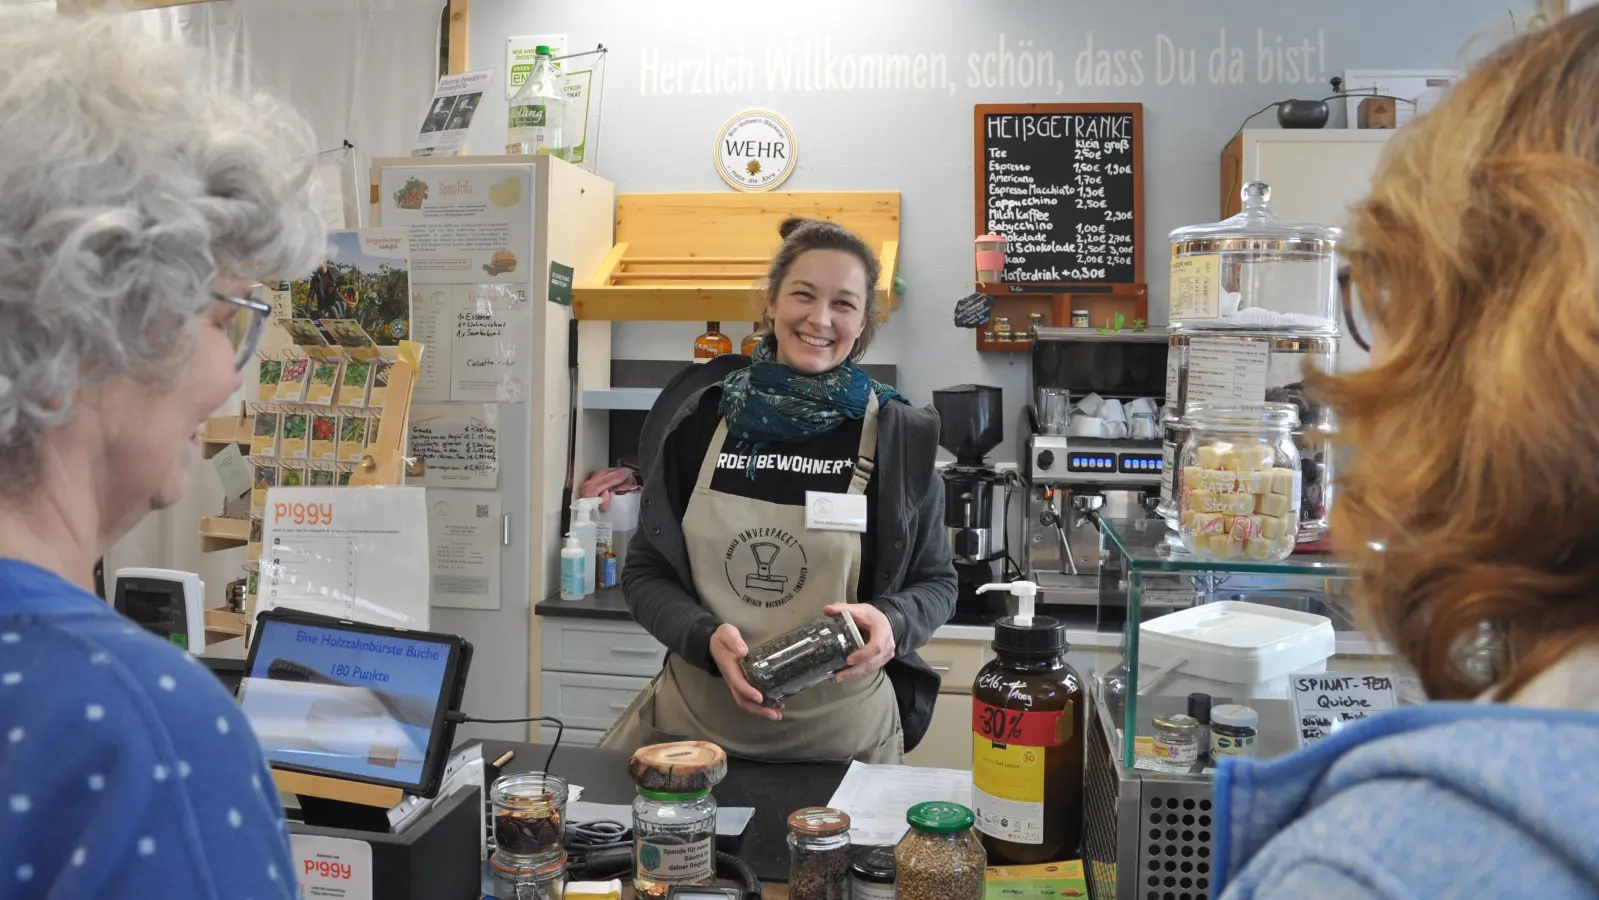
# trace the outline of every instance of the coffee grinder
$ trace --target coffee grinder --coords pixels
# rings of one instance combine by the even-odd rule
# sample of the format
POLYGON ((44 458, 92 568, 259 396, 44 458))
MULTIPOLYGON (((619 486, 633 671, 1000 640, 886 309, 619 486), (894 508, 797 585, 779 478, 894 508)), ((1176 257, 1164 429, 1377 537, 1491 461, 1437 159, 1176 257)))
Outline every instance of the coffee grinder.
POLYGON ((1005 613, 1005 594, 979 594, 977 590, 982 585, 1003 580, 995 573, 995 563, 1005 558, 1004 523, 995 521, 995 497, 1005 491, 1006 477, 986 461, 986 455, 1003 441, 1003 393, 1000 387, 966 384, 933 391, 933 404, 940 417, 939 445, 954 456, 956 461, 941 472, 945 485, 944 517, 958 578, 958 597, 955 621, 986 624, 1005 613))

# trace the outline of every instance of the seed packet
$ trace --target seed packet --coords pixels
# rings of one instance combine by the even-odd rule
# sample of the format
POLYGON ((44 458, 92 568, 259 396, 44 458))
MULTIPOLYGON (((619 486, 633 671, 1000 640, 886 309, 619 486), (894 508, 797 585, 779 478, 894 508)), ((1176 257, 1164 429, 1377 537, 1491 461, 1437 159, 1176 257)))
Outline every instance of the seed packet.
POLYGON ((292 318, 281 323, 295 345, 323 347, 328 346, 328 341, 322 334, 315 322, 308 319, 296 319, 292 318))
POLYGON ((341 406, 363 408, 368 405, 368 394, 371 384, 374 365, 370 362, 353 360, 345 364, 343 376, 337 402, 341 406))
POLYGON ((274 464, 257 462, 254 467, 254 481, 251 498, 251 506, 253 511, 263 509, 266 501, 266 495, 269 489, 277 485, 279 472, 278 466, 274 464))
POLYGON ((332 469, 316 468, 308 469, 308 482, 310 486, 334 486, 336 483, 336 474, 332 469))
POLYGON ((247 559, 253 561, 260 557, 263 525, 262 518, 251 517, 247 548, 247 559))
POLYGON ((314 405, 327 406, 332 404, 337 387, 341 364, 336 360, 319 360, 312 365, 306 389, 306 402, 314 405))
POLYGON ((336 414, 318 414, 311 415, 311 440, 308 458, 315 460, 332 461, 336 460, 336 443, 338 434, 339 418, 336 414))
POLYGON ((382 409, 386 403, 390 375, 393 365, 392 361, 385 359, 373 360, 372 367, 371 386, 367 403, 368 408, 382 409))
POLYGON ((258 380, 257 397, 258 402, 273 402, 276 398, 276 394, 284 367, 282 362, 277 360, 264 360, 260 363, 258 380))
POLYGON ((278 455, 280 416, 275 412, 263 410, 256 412, 251 444, 251 455, 269 457, 274 457, 278 455))
POLYGON ((379 415, 371 415, 369 419, 367 427, 366 440, 366 445, 370 447, 377 442, 379 434, 382 417, 379 415))
POLYGON ((282 434, 280 441, 280 456, 287 459, 305 459, 308 454, 308 442, 309 414, 302 412, 291 412, 284 415, 282 434))
POLYGON ((282 465, 280 469, 279 486, 286 487, 295 487, 304 486, 305 478, 305 469, 298 465, 282 465))
POLYGON ((253 615, 258 594, 259 580, 259 569, 252 568, 247 571, 246 586, 245 610, 249 615, 253 615))
POLYGON ((342 468, 338 471, 336 485, 339 486, 349 486, 353 472, 350 468, 342 468))
POLYGON ((303 402, 305 397, 306 383, 310 367, 310 360, 303 357, 288 360, 283 366, 279 383, 274 399, 279 402, 290 403, 303 402))
POLYGON ((368 416, 360 414, 344 415, 340 421, 340 432, 337 450, 337 459, 347 462, 359 462, 364 452, 369 422, 368 416))

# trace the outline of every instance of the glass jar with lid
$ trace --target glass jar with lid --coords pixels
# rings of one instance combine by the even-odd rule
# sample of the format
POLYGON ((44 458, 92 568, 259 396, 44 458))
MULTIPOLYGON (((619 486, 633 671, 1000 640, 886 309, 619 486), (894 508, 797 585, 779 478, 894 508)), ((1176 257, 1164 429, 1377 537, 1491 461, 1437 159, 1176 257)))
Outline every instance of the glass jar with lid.
POLYGON ((716 802, 710 791, 726 775, 726 754, 719 746, 706 742, 678 742, 646 746, 636 751, 628 767, 639 792, 633 803, 634 883, 635 897, 662 900, 674 885, 708 885, 715 879, 716 802))
POLYGON ((539 866, 564 853, 565 815, 569 788, 563 778, 540 772, 500 776, 488 791, 493 811, 493 825, 495 841, 494 863, 508 871, 539 866))
POLYGON ((1242 187, 1242 211, 1221 222, 1182 227, 1171 232, 1170 328, 1175 331, 1222 329, 1285 330, 1303 333, 1337 334, 1338 297, 1336 252, 1343 241, 1343 231, 1335 227, 1282 220, 1269 211, 1270 187, 1262 182, 1249 182, 1242 187))
POLYGON ((522 866, 506 866, 497 855, 491 859, 491 869, 493 877, 491 896, 498 900, 562 900, 568 880, 568 856, 564 851, 554 858, 534 865, 522 866))
MULTIPOLYGON (((821 683, 848 666, 848 657, 867 643, 849 615, 824 615, 754 647, 740 662, 743 673, 751 685, 762 693, 764 706, 777 707, 790 697, 821 683)), ((760 578, 769 573, 770 560, 756 552, 757 571, 750 578, 760 578)), ((775 551, 776 545, 765 545, 775 551)), ((757 551, 764 545, 756 544, 757 551)))
POLYGON ((849 874, 851 863, 850 817, 842 811, 823 807, 811 807, 795 811, 788 816, 790 861, 789 900, 850 900, 849 874))
POLYGON ((971 809, 955 803, 935 801, 913 805, 906 814, 910 827, 895 848, 897 879, 896 889, 898 900, 983 900, 986 871, 986 853, 974 830, 975 817, 971 809))
POLYGON ((1295 544, 1300 510, 1300 455, 1292 435, 1299 422, 1294 405, 1281 403, 1194 406, 1185 418, 1190 429, 1179 454, 1182 489, 1179 533, 1186 550, 1201 557, 1215 559, 1242 557, 1258 560, 1282 560, 1292 553, 1295 544))

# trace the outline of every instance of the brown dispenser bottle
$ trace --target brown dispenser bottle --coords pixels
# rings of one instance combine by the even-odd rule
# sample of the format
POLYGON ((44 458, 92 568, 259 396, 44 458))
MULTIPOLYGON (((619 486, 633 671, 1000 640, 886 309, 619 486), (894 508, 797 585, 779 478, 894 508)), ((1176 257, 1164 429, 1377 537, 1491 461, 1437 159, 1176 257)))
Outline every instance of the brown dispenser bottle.
POLYGON ((1079 858, 1083 820, 1086 694, 1081 676, 1066 663, 1067 644, 1065 624, 1055 618, 1033 615, 1036 585, 1028 581, 985 585, 979 591, 1006 590, 1018 597, 1019 614, 997 620, 992 647, 997 656, 980 671, 973 687, 973 802, 977 828, 991 865, 1028 865, 1079 858))
POLYGON ((761 323, 756 322, 751 333, 745 337, 741 343, 739 354, 750 358, 765 335, 761 328, 761 323))
POLYGON ((720 322, 712 321, 707 323, 707 330, 696 338, 693 346, 694 362, 703 363, 720 355, 732 353, 732 343, 730 338, 720 332, 720 322))

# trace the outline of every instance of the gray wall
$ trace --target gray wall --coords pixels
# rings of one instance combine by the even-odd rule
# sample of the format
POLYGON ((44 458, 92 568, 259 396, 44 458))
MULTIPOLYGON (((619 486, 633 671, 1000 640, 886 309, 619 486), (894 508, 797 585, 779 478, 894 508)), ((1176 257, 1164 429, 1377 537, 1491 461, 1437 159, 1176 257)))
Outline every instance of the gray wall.
MULTIPOLYGON (((1473 37, 1507 31, 1507 3, 1497 0, 836 0, 787 3, 711 0, 475 0, 471 18, 472 68, 505 68, 504 40, 508 35, 565 32, 574 48, 610 47, 598 170, 623 192, 728 191, 713 168, 713 141, 724 120, 745 108, 769 108, 783 115, 796 130, 800 156, 787 190, 894 189, 902 192, 901 270, 910 292, 868 359, 900 366, 900 388, 918 403, 929 402, 932 389, 969 380, 1003 387, 1010 416, 1022 403, 1027 381, 1024 356, 976 353, 971 332, 951 327, 951 304, 970 290, 972 259, 972 104, 991 102, 1140 102, 1144 103, 1146 277, 1151 286, 1152 322, 1163 323, 1167 277, 1162 261, 1167 233, 1176 226, 1215 219, 1218 206, 1219 152, 1248 114, 1279 99, 1324 97, 1328 79, 1346 69, 1450 68, 1473 37), (928 86, 889 90, 784 88, 773 65, 808 48, 814 54, 925 54, 932 77, 928 86), (1031 55, 1035 73, 1047 60, 1054 78, 1025 88, 1026 60, 1018 55, 1014 85, 982 83, 970 63, 1002 50, 1031 55), (1126 85, 1099 85, 1080 80, 1079 59, 1091 41, 1094 51, 1122 52, 1126 85), (694 93, 695 83, 664 79, 668 65, 708 60, 733 62, 712 67, 725 75, 714 93, 694 93), (1239 83, 1212 83, 1208 64, 1224 33, 1227 45, 1240 51, 1239 83), (1263 70, 1259 42, 1275 51, 1279 41, 1310 65, 1263 70), (1191 83, 1161 61, 1178 55, 1191 83), (1142 84, 1132 84, 1134 51, 1142 84)), ((637 323, 616 328, 615 356, 638 358, 685 358, 702 325, 637 323)), ((490 154, 504 145, 504 89, 485 99, 469 151, 490 154)), ((1523 22, 1531 0, 1511 0, 1523 22)), ((1254 127, 1276 127, 1270 113, 1255 120, 1254 127)), ((996 458, 1014 459, 1009 441, 996 458)))

